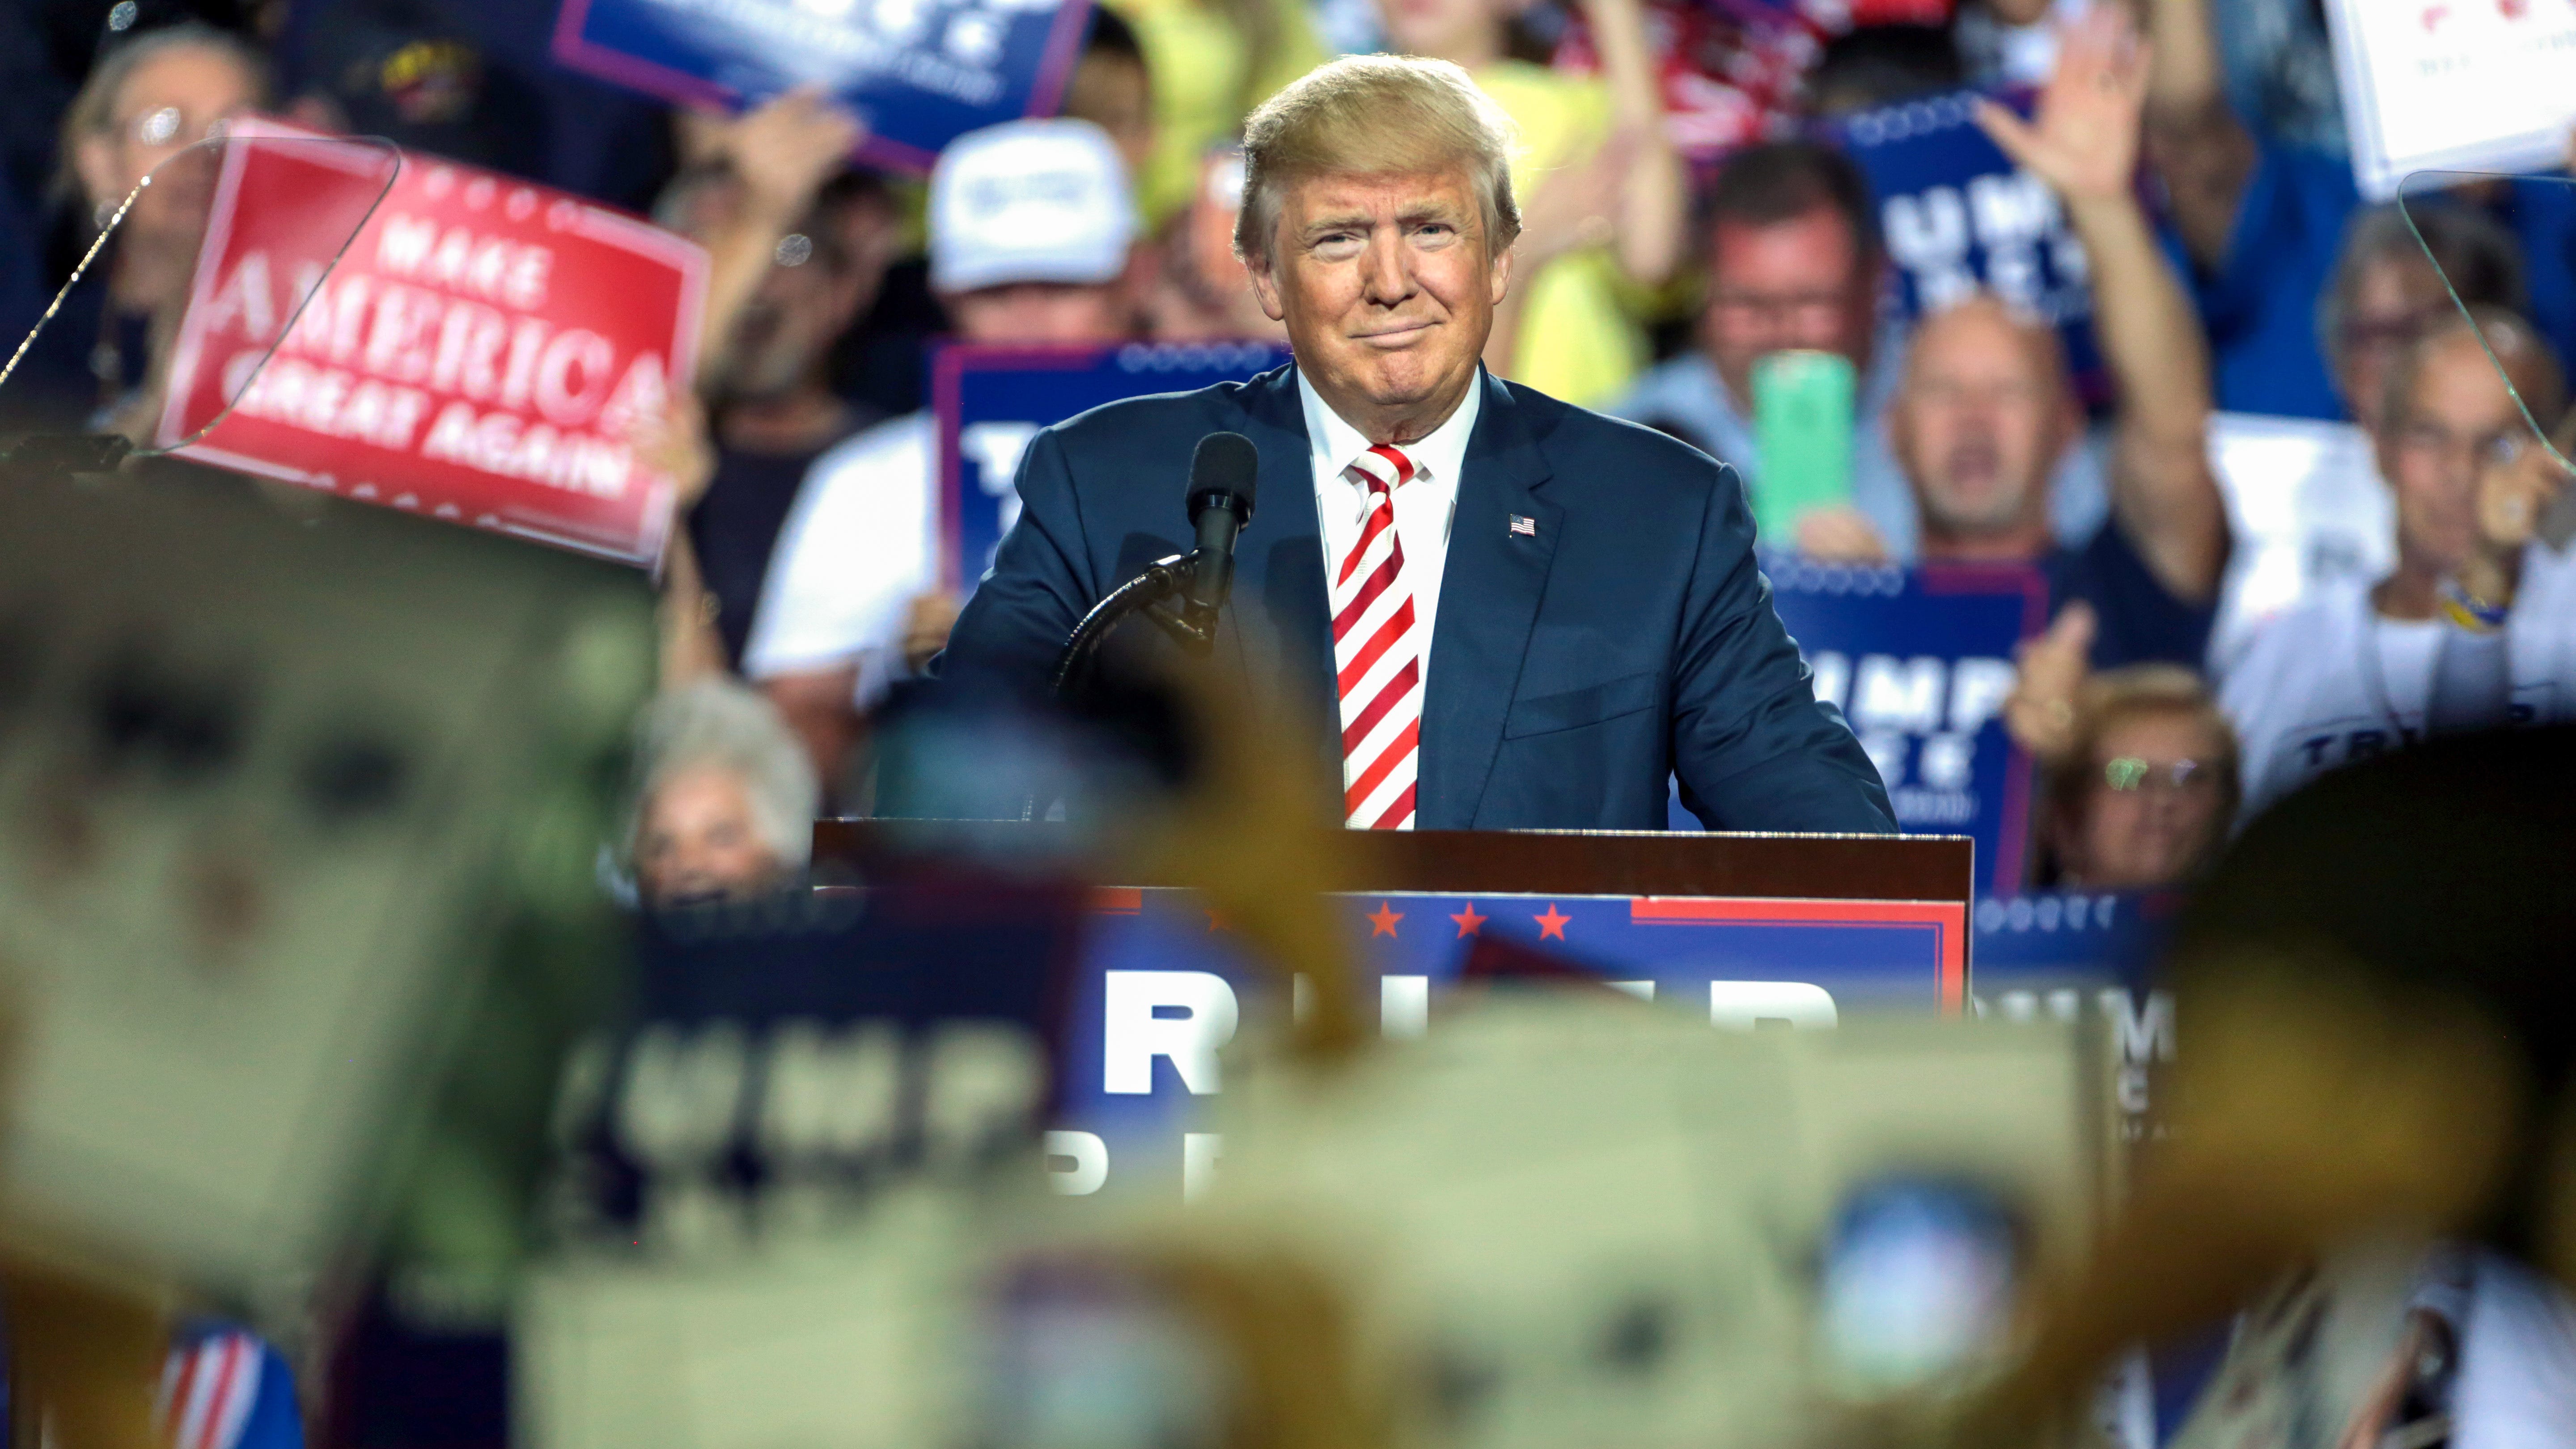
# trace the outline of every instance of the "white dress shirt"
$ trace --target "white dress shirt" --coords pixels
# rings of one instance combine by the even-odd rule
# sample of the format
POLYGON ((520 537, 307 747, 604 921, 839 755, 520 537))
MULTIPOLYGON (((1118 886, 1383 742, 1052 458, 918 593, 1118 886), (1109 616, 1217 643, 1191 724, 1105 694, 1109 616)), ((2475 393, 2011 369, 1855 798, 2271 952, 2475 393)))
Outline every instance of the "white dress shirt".
MULTIPOLYGON (((1482 368, 1450 417, 1421 441, 1398 445, 1415 466, 1413 478, 1393 490, 1396 528, 1404 557, 1402 578, 1413 595, 1422 682, 1426 698, 1432 638, 1448 541, 1465 452, 1481 407, 1482 368)), ((1372 441, 1333 411, 1299 370, 1297 384, 1307 430, 1328 583, 1359 539, 1367 511, 1368 489, 1345 474, 1351 463, 1372 446, 1372 441)))

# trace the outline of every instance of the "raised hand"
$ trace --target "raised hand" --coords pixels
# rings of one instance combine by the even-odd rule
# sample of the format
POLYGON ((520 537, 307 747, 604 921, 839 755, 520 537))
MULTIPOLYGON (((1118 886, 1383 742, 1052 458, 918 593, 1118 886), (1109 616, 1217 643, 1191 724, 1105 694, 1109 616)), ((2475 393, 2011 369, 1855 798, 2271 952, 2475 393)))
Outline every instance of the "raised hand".
POLYGON ((1532 276, 1538 267, 1570 252, 1611 242, 1617 235, 1616 219, 1632 168, 1643 151, 1646 138, 1633 128, 1616 127, 1590 155, 1543 178, 1523 209, 1523 229, 1514 246, 1521 266, 1532 276))
POLYGON ((2002 711, 2008 734, 2035 758, 2052 762, 2064 756, 2073 744, 2077 698, 2090 674, 2089 654, 2097 629, 2096 615, 2088 604, 2078 601, 2067 604, 2043 634, 2018 646, 2016 681, 2002 711))
POLYGON ((2137 168, 2150 50, 2122 6, 2101 4, 2061 29, 2058 61, 2030 122, 1994 102, 1980 102, 1974 115, 1979 125, 2014 162, 2036 174, 2071 203, 2127 197, 2137 168))
POLYGON ((850 112, 830 99, 818 86, 806 85, 781 93, 729 123, 719 144, 754 208, 768 215, 792 218, 803 213, 822 184, 864 138, 867 130, 850 112))

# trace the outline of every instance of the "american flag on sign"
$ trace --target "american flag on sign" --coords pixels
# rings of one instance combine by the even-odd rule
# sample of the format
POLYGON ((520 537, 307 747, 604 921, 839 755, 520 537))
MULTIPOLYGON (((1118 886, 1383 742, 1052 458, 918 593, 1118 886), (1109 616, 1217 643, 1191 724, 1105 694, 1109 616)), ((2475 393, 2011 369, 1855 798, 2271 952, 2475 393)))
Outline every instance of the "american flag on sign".
POLYGON ((1518 515, 1509 515, 1510 533, 1514 535, 1536 537, 1536 523, 1534 518, 1518 515))

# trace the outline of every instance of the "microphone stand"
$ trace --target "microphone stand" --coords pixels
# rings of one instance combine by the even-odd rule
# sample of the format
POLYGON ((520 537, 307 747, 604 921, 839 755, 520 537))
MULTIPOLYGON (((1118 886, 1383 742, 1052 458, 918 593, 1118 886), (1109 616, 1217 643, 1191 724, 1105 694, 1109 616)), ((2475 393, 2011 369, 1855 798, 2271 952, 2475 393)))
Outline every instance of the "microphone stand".
POLYGON ((1074 699, 1088 680, 1099 650, 1119 623, 1141 611, 1188 653, 1203 657, 1213 645, 1219 612, 1218 607, 1190 601, 1185 596, 1196 575, 1199 557, 1195 551, 1162 558, 1100 600, 1076 626, 1060 655, 1053 679, 1053 692, 1061 702, 1074 699))

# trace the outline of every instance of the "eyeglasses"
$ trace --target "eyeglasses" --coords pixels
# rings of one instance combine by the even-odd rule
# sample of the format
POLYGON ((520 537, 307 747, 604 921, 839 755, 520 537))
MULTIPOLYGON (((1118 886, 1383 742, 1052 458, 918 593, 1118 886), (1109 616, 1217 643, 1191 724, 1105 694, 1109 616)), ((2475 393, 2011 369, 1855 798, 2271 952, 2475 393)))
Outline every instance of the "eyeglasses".
POLYGON ((1711 305, 1723 314, 1740 319, 1759 319, 1766 322, 1797 320, 1832 323, 1840 320, 1849 300, 1848 294, 1840 291, 1765 293, 1736 291, 1720 288, 1710 298, 1711 305))
POLYGON ((2413 312, 2367 319, 2351 318, 2344 320, 2339 329, 2340 340, 2347 348, 2394 348, 2413 340, 2448 308, 2438 304, 2430 304, 2413 312))
POLYGON ((2122 792, 2141 792, 2180 791, 2213 787, 2218 779, 2215 771, 2194 760, 2186 759, 2169 762, 2151 762, 2141 757, 2123 756, 2111 759, 2104 765, 2104 782, 2111 790, 2122 792))
POLYGON ((221 134, 230 116, 219 116, 199 124, 192 121, 178 106, 162 106, 143 113, 118 127, 136 144, 151 147, 183 146, 221 134))
POLYGON ((2508 464, 2518 457, 2523 445, 2519 430, 2506 430, 2475 436, 2459 433, 2431 420, 2417 419, 2403 422, 2396 431, 2396 443, 2401 450, 2416 455, 2455 458, 2465 455, 2472 464, 2508 464))

